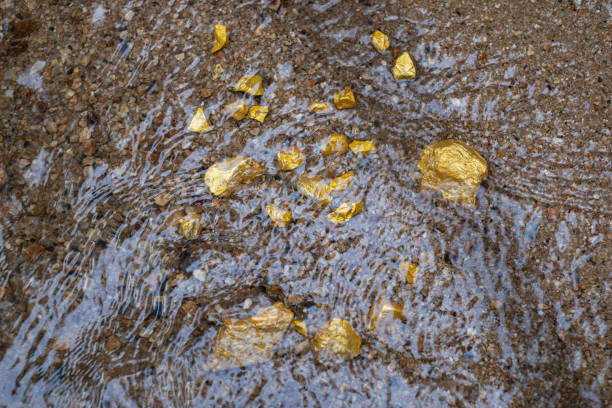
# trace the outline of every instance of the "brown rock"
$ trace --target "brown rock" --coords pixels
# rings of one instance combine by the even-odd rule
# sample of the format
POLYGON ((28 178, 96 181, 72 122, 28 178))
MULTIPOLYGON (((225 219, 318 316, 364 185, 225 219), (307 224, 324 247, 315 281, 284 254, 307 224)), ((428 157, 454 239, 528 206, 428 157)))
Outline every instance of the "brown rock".
POLYGON ((6 182, 8 177, 6 172, 4 168, 0 165, 0 188, 2 188, 6 182))
POLYGON ((29 256, 30 260, 34 260, 37 259, 44 250, 44 247, 38 243, 34 242, 35 243, 32 243, 27 247, 25 249, 26 254, 29 256))
POLYGON ((170 194, 166 193, 160 193, 155 199, 155 203, 160 207, 164 207, 171 201, 173 197, 170 194))
POLYGON ((560 215, 560 211, 558 208, 550 207, 551 208, 547 208, 547 216, 548 220, 554 220, 558 219, 560 215))
POLYGON ((200 96, 203 98, 209 98, 213 93, 212 89, 206 88, 202 88, 200 92, 200 96))
POLYGON ((106 351, 107 353, 111 353, 117 350, 121 347, 121 342, 118 337, 114 335, 110 335, 107 340, 106 345, 106 351))
POLYGON ((28 36, 38 28, 38 24, 35 20, 29 19, 28 20, 14 21, 10 24, 13 37, 16 38, 23 38, 28 36))
POLYGON ((87 156, 91 156, 95 153, 96 149, 96 143, 95 139, 86 139, 81 143, 82 147, 82 152, 87 156))

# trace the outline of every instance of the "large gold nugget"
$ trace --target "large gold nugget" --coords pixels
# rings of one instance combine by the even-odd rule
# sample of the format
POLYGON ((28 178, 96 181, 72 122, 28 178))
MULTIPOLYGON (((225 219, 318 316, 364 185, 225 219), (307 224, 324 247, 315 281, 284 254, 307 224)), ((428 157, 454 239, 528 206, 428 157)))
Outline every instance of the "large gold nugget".
POLYGON ((205 182, 212 193, 217 196, 226 197, 230 196, 240 185, 249 181, 262 174, 264 169, 255 161, 247 156, 238 156, 222 162, 216 163, 209 167, 204 176, 205 182))
POLYGON ((312 341, 312 345, 315 352, 323 354, 330 354, 349 360, 359 355, 360 353, 361 338, 357 332, 353 329, 348 321, 338 318, 333 318, 319 329, 312 341))
POLYGON ((305 195, 316 199, 320 201, 323 205, 327 205, 331 200, 331 196, 329 188, 323 179, 319 176, 315 176, 304 174, 300 178, 298 184, 298 189, 301 193, 305 195))
POLYGON ((266 106, 262 106, 256 105, 249 108, 248 114, 249 118, 253 119, 261 123, 263 123, 265 118, 269 112, 269 108, 266 106))
POLYGON ((279 168, 284 171, 289 171, 294 169, 301 165, 305 160, 305 155, 299 147, 295 146, 291 146, 286 148, 285 148, 278 152, 277 157, 279 168))
POLYGON ((334 97, 334 103, 337 109, 347 109, 355 107, 356 104, 354 95, 350 87, 345 87, 343 91, 336 93, 334 97))
POLYGON ((346 136, 342 134, 331 134, 322 144, 321 149, 321 153, 325 155, 336 154, 343 154, 347 152, 349 147, 346 136))
POLYGON ((214 353, 210 366, 216 370, 247 366, 267 361, 272 358, 275 347, 280 343, 286 330, 293 320, 294 313, 280 302, 261 310, 256 315, 243 320, 226 320, 216 336, 214 353))
POLYGON ((275 224, 281 227, 287 227, 291 224, 292 220, 292 215, 290 210, 286 210, 282 208, 275 206, 272 202, 266 207, 266 211, 275 224))
POLYGON ((323 113, 330 112, 332 108, 331 107, 327 102, 324 102, 314 101, 309 104, 309 110, 314 113, 323 113))
POLYGON ((388 48, 390 44, 388 38, 385 34, 378 30, 375 30, 371 35, 371 44, 380 52, 382 52, 388 48))
POLYGON ((416 65, 412 57, 408 52, 403 52, 397 59, 395 65, 393 69, 393 75, 397 80, 404 79, 414 79, 416 76, 416 65))
POLYGON ((261 76, 257 75, 251 76, 245 76, 241 77, 235 87, 234 86, 234 91, 247 93, 251 95, 260 96, 264 94, 264 89, 261 76))
POLYGON ((349 171, 344 174, 335 178, 332 179, 329 184, 329 190, 332 191, 338 191, 346 189, 350 184, 352 182, 352 178, 353 176, 352 172, 349 171))
POLYGON ((365 155, 376 148, 375 143, 374 141, 361 141, 353 140, 349 145, 350 148, 354 154, 361 154, 365 155))
POLYGON ((347 200, 342 203, 334 212, 328 214, 328 218, 331 222, 335 223, 339 223, 344 222, 348 220, 362 211, 363 207, 363 201, 355 201, 347 200))
POLYGON ((475 204, 475 197, 481 182, 487 177, 487 162, 477 151, 458 140, 449 139, 434 143, 425 147, 421 154, 419 162, 419 168, 423 176, 421 183, 422 188, 433 189, 440 192, 446 200, 456 200, 469 205, 475 204))
POLYGON ((227 44, 228 40, 227 28, 223 25, 218 24, 214 26, 214 44, 211 52, 214 53, 220 50, 227 44))

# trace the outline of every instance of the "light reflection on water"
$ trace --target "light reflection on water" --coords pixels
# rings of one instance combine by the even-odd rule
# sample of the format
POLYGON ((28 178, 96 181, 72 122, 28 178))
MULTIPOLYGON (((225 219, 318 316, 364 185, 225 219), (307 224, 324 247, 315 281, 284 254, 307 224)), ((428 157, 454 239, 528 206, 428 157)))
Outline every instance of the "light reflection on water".
MULTIPOLYGON (((609 193, 597 183, 611 175, 604 142, 610 131, 585 111, 586 122, 568 123, 569 113, 552 109, 569 92, 558 82, 546 88, 546 72, 528 59, 529 42, 490 39, 511 34, 511 29, 495 23, 483 33, 471 27, 457 29, 475 10, 452 13, 436 8, 404 8, 392 0, 387 7, 346 6, 340 1, 293 4, 284 1, 278 14, 261 2, 232 5, 174 2, 149 8, 144 2, 130 2, 136 14, 126 23, 124 10, 92 5, 86 24, 127 25, 127 34, 108 45, 92 38, 94 64, 83 83, 94 84, 90 104, 98 116, 90 130, 100 141, 95 160, 76 174, 64 145, 40 150, 26 169, 27 185, 18 197, 3 191, 8 211, 0 217, 0 285, 6 291, 0 302, 4 350, 0 349, 0 404, 37 406, 169 406, 204 405, 321 406, 507 406, 545 400, 554 405, 568 399, 600 406, 610 358, 588 351, 605 345, 607 277, 601 261, 609 244, 609 193), (362 356, 340 365, 318 362, 302 336, 289 329, 272 362, 212 373, 205 363, 223 319, 247 317, 244 300, 252 299, 254 309, 282 299, 313 333, 332 316, 346 318, 363 337, 362 356), (420 190, 417 157, 424 145, 449 137, 461 138, 487 157, 491 171, 472 208, 443 202, 438 194, 420 190), (57 244, 32 261, 15 261, 28 243, 10 238, 12 233, 37 221, 27 214, 45 191, 57 191, 70 210, 55 202, 58 232, 48 240, 57 244), (263 165, 267 173, 227 199, 212 198, 202 179, 210 164, 240 154, 247 154, 263 165), (266 95, 246 100, 271 106, 263 126, 221 115, 221 108, 238 97, 229 89, 240 76, 257 72, 265 78, 266 95), (325 208, 301 196, 295 188, 299 175, 308 172, 330 179, 351 170, 354 182, 325 208), (381 55, 369 46, 369 33, 378 27, 388 34, 394 47, 411 51, 418 63, 418 80, 398 83, 391 75, 392 51, 381 55), (377 151, 367 156, 321 156, 318 142, 335 131, 360 140, 376 140, 377 151), (381 297, 402 304, 407 318, 386 332, 368 332, 368 311, 381 297), (312 100, 330 101, 334 93, 348 84, 356 94, 357 109, 314 116, 307 111, 312 100), (201 239, 190 242, 176 236, 172 226, 179 212, 201 214, 205 226, 201 239), (325 215, 347 198, 364 200, 364 212, 343 225, 330 225, 325 215), (276 152, 292 144, 306 151, 306 163, 291 173, 277 170, 276 152), (273 226, 264 208, 274 198, 288 205, 297 221, 285 230, 273 226), (231 39, 224 56, 208 54, 211 26, 220 20, 228 26, 231 39), (189 117, 203 105, 216 130, 199 136, 186 130, 189 117), (420 265, 416 284, 407 284, 399 267, 404 260, 420 265), (155 198, 164 191, 174 198, 165 209, 155 205, 155 198), (225 70, 219 80, 212 80, 213 67, 220 62, 225 70), (570 379, 578 384, 574 393, 560 389, 570 379), (187 301, 198 305, 193 316, 184 312, 187 301), (473 43, 489 44, 484 59, 473 43), (204 282, 193 277, 195 269, 206 273, 204 282), (202 88, 213 90, 210 98, 201 97, 202 88), (577 378, 588 367, 596 375, 577 378), (549 216, 550 208, 561 208, 559 215, 549 216), (592 151, 587 161, 581 142, 592 151), (259 37, 252 32, 264 23, 259 37)), ((538 63, 563 64, 574 44, 558 41, 559 54, 537 55, 538 63)), ((68 125, 75 133, 83 118, 72 111, 68 125)), ((571 95, 581 107, 590 95, 571 95)), ((47 72, 40 92, 51 86, 47 72)))

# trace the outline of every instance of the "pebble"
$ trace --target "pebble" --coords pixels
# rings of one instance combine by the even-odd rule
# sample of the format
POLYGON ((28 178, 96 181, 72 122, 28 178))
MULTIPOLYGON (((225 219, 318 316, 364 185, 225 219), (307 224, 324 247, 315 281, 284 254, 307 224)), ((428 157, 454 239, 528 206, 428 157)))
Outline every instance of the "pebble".
POLYGON ((6 182, 7 178, 7 174, 4 168, 0 165, 0 188, 2 188, 6 182))
POLYGON ((243 305, 243 309, 246 310, 250 309, 253 303, 253 301, 249 298, 248 298, 244 301, 243 305))
POLYGON ((164 207, 172 200, 172 196, 170 194, 166 193, 160 193, 155 199, 155 203, 160 207, 164 207))
POLYGON ((205 270, 201 268, 198 268, 193 271, 193 277, 200 281, 204 282, 206 280, 207 274, 206 270, 205 270))
POLYGON ((112 335, 108 337, 106 344, 106 351, 107 353, 111 353, 117 350, 121 347, 121 343, 117 336, 113 335, 112 335))

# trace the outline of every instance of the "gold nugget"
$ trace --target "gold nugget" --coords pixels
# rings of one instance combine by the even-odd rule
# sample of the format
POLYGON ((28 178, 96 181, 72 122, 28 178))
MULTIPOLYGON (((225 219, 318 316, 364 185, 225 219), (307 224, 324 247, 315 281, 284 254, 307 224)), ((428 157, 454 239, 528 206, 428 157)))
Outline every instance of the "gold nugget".
POLYGON ((199 236, 202 231, 201 215, 197 214, 193 214, 187 217, 179 219, 177 223, 178 225, 178 233, 187 239, 195 239, 199 236))
POLYGON ((264 89, 261 76, 257 75, 250 76, 244 76, 240 78, 234 89, 234 91, 247 93, 256 96, 260 96, 264 94, 264 89))
POLYGON ((292 215, 290 210, 285 210, 281 208, 277 207, 272 203, 271 203, 266 207, 266 211, 275 224, 281 227, 287 227, 291 224, 292 220, 292 215))
POLYGON ((312 341, 312 345, 315 352, 322 354, 329 354, 340 357, 345 360, 349 360, 359 355, 360 353, 361 338, 358 333, 354 330, 348 321, 338 318, 333 318, 319 329, 312 341))
POLYGON ((352 181, 353 174, 349 171, 342 175, 335 178, 330 181, 329 186, 329 190, 334 191, 338 191, 346 189, 350 184, 352 181))
POLYGON ((253 106, 249 109, 248 114, 249 118, 253 119, 261 123, 263 123, 265 118, 269 112, 269 108, 266 106, 262 106, 256 105, 254 106, 253 106))
POLYGON ((403 306, 387 300, 380 299, 370 310, 368 314, 368 319, 370 323, 367 331, 373 331, 378 328, 387 325, 395 320, 405 320, 405 317, 403 313, 403 306))
POLYGON ((319 200, 322 204, 327 205, 331 201, 331 197, 328 186, 323 179, 319 176, 315 176, 304 174, 300 178, 298 184, 298 188, 300 192, 305 195, 319 200))
POLYGON ((308 332, 307 327, 304 321, 302 320, 293 320, 292 323, 293 326, 296 331, 297 332, 303 336, 307 336, 308 332))
POLYGON ((331 134, 323 143, 321 149, 321 153, 325 155, 336 154, 345 154, 348 150, 348 144, 346 136, 341 134, 331 134))
POLYGON ((326 102, 322 102, 314 101, 309 104, 309 110, 314 113, 323 113, 331 111, 331 106, 326 102))
POLYGON ((375 149, 375 142, 373 141, 361 141, 353 140, 349 145, 349 146, 351 150, 354 154, 362 154, 364 155, 375 149))
POLYGON ((284 171, 289 171, 294 169, 301 165, 305 160, 305 155, 299 147, 295 146, 291 146, 283 149, 277 154, 278 164, 280 169, 284 171))
POLYGON ((214 53, 220 50, 227 44, 228 40, 227 28, 223 25, 218 24, 214 26, 214 44, 211 52, 214 53))
POLYGON ((486 178, 488 170, 486 161, 477 151, 460 141, 452 139, 448 139, 434 143, 425 147, 421 154, 419 162, 419 168, 423 176, 421 183, 422 188, 432 189, 441 192, 444 198, 452 201, 456 200, 465 204, 471 205, 475 204, 475 197, 481 182, 486 178))
POLYGON ((358 201, 346 200, 332 213, 328 214, 328 218, 331 222, 335 223, 339 223, 344 222, 348 220, 362 211, 363 207, 363 201, 358 201))
POLYGON ((232 116, 234 119, 239 121, 245 118, 249 110, 247 104, 242 100, 238 100, 226 105, 223 110, 223 113, 232 116))
POLYGON ((416 76, 416 65, 412 57, 408 52, 403 52, 397 59, 395 65, 393 69, 393 75, 397 80, 404 79, 414 79, 416 76))
POLYGON ((243 320, 226 320, 216 336, 214 344, 215 346, 213 355, 209 364, 212 369, 217 370, 246 366, 271 360, 275 348, 281 341, 286 330, 293 320, 295 314, 282 303, 279 302, 271 306, 261 310, 255 315, 243 320))
POLYGON ((380 52, 382 52, 388 48, 390 44, 389 45, 389 40, 387 36, 379 30, 375 30, 371 35, 371 44, 380 52))
POLYGON ((343 91, 336 93, 334 97, 334 103, 337 109, 345 109, 354 108, 356 104, 354 95, 350 87, 345 87, 343 91))
POLYGON ((197 108, 193 117, 189 125, 188 130, 193 132, 202 133, 206 132, 211 129, 211 124, 207 119, 203 108, 197 108))
POLYGON ((238 156, 222 162, 216 163, 209 167, 206 172, 204 178, 207 185, 212 193, 217 196, 226 197, 230 196, 239 186, 264 173, 262 167, 254 160, 246 156, 238 156))

